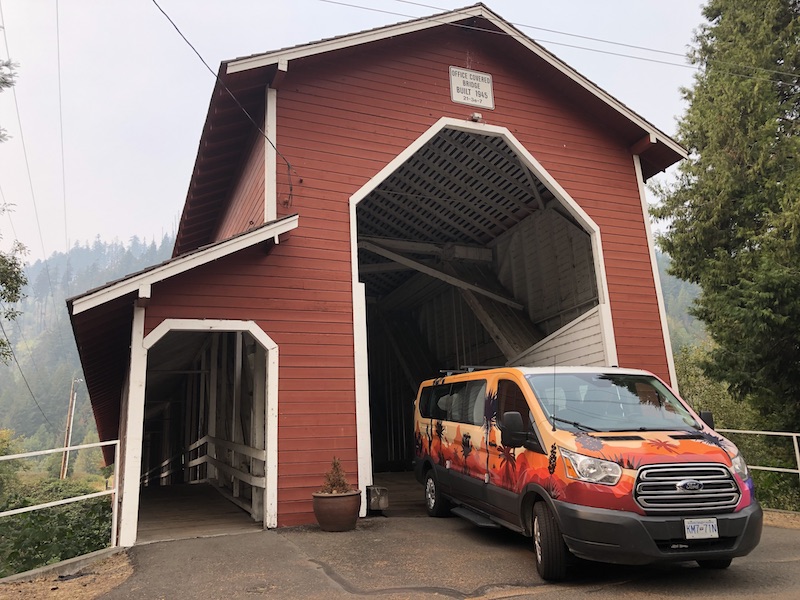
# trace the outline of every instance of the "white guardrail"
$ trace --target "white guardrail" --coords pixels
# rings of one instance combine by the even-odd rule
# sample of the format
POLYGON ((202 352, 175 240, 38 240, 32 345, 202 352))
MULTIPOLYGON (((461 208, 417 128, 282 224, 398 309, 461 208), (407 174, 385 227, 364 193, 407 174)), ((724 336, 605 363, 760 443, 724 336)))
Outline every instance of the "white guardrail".
POLYGON ((76 451, 84 449, 109 446, 113 445, 115 450, 113 485, 111 489, 36 505, 23 507, 6 511, 0 513, 0 518, 33 511, 67 504, 109 495, 112 497, 111 547, 117 547, 117 506, 119 479, 118 475, 119 455, 119 440, 101 442, 18 454, 0 456, 0 462, 12 460, 30 458, 44 455, 76 451))
POLYGON ((797 469, 793 469, 752 465, 748 462, 748 468, 754 470, 768 471, 795 474, 800 478, 800 444, 798 440, 800 437, 800 433, 779 432, 748 430, 722 429, 716 429, 717 432, 726 434, 730 433, 737 434, 760 435, 778 437, 787 437, 792 439, 797 469))

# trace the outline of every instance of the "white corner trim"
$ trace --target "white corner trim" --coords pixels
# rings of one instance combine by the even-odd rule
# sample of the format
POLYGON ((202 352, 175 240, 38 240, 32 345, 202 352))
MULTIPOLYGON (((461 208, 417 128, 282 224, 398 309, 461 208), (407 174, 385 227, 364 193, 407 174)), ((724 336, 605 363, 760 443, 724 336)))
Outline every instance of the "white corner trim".
POLYGON ((264 507, 265 513, 264 528, 277 528, 278 500, 278 386, 279 374, 279 349, 277 343, 253 321, 235 320, 187 319, 170 318, 164 320, 142 339, 141 345, 145 350, 145 365, 146 363, 146 352, 171 331, 244 332, 248 333, 265 349, 266 361, 266 414, 265 418, 266 436, 265 440, 266 450, 265 476, 266 480, 264 507))
POLYGON ((203 265, 295 229, 299 223, 299 215, 292 215, 235 237, 168 261, 152 269, 134 275, 74 299, 71 308, 72 315, 76 315, 133 292, 137 292, 141 286, 151 286, 156 283, 203 265))
POLYGON ((121 508, 119 518, 119 545, 125 547, 133 546, 137 538, 141 469, 147 359, 147 351, 143 343, 145 308, 134 307, 131 340, 131 350, 129 368, 125 428, 121 441, 125 446, 122 470, 122 487, 120 491, 121 508))
POLYGON ((277 219, 277 94, 277 90, 267 86, 266 93, 266 102, 264 130, 266 134, 265 145, 265 184, 264 215, 265 223, 277 219))
POLYGON ((671 343, 671 339, 668 326, 665 304, 656 257, 654 239, 650 225, 649 208, 646 197, 640 159, 638 155, 633 155, 633 159, 641 205, 649 252, 652 272, 656 293, 663 338, 670 377, 670 385, 678 393, 678 383, 671 343))
POLYGON ((368 504, 366 493, 366 487, 373 484, 372 445, 369 398, 369 378, 366 298, 365 285, 359 281, 357 235, 356 202, 352 196, 349 200, 351 256, 353 324, 356 414, 357 453, 358 467, 358 479, 362 497, 360 516, 366 516, 368 504))

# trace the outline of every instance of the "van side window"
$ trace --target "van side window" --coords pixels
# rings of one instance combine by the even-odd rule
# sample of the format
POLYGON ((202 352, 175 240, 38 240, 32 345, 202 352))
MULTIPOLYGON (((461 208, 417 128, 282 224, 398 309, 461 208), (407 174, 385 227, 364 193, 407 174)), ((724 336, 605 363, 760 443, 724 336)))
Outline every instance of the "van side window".
POLYGON ((474 425, 479 425, 483 423, 485 399, 486 381, 484 380, 462 382, 453 384, 450 393, 450 411, 449 409, 447 420, 474 425))
POLYGON ((448 420, 448 409, 450 402, 449 394, 451 386, 450 384, 440 385, 427 387, 422 390, 420 397, 419 407, 420 413, 423 418, 430 418, 436 420, 448 420))
POLYGON ((516 382, 509 380, 502 379, 498 381, 497 393, 498 395, 498 415, 501 416, 506 412, 515 411, 520 413, 526 431, 530 430, 531 422, 530 410, 523 394, 516 382))

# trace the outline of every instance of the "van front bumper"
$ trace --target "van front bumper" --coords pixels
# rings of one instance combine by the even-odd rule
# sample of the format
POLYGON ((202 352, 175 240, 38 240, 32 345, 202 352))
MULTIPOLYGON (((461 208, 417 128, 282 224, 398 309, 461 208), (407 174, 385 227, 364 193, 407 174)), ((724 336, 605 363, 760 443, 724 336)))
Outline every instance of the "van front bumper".
POLYGON ((634 565, 661 562, 725 559, 746 555, 756 547, 761 537, 763 514, 758 502, 754 499, 751 505, 736 513, 674 516, 645 516, 630 512, 603 509, 552 501, 566 543, 570 551, 578 557, 601 562, 634 565), (684 532, 684 519, 690 517, 713 517, 717 519, 719 539, 686 540, 684 532))

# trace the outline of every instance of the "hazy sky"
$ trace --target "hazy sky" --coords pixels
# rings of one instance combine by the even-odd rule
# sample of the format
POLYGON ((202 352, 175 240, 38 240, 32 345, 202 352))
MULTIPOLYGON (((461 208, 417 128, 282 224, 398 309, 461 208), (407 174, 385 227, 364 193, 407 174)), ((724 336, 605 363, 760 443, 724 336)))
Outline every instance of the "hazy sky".
MULTIPOLYGON (((0 0, 4 30, 0 32, 0 57, 18 62, 17 85, 0 94, 0 124, 12 138, 0 146, 0 201, 13 206, 13 212, 0 218, 1 246, 4 250, 15 236, 28 247, 30 262, 98 237, 126 242, 135 234, 148 242, 176 229, 215 79, 150 0, 0 0)), ((676 119, 685 109, 678 88, 691 85, 693 72, 683 57, 701 20, 700 0, 486 0, 487 6, 668 134, 674 134, 676 119), (607 44, 577 36, 613 41, 628 46, 607 44), (662 51, 652 53, 632 46, 662 51)), ((464 7, 470 0, 430 0, 431 4, 398 0, 157 0, 215 71, 223 60, 258 53, 464 7)))

